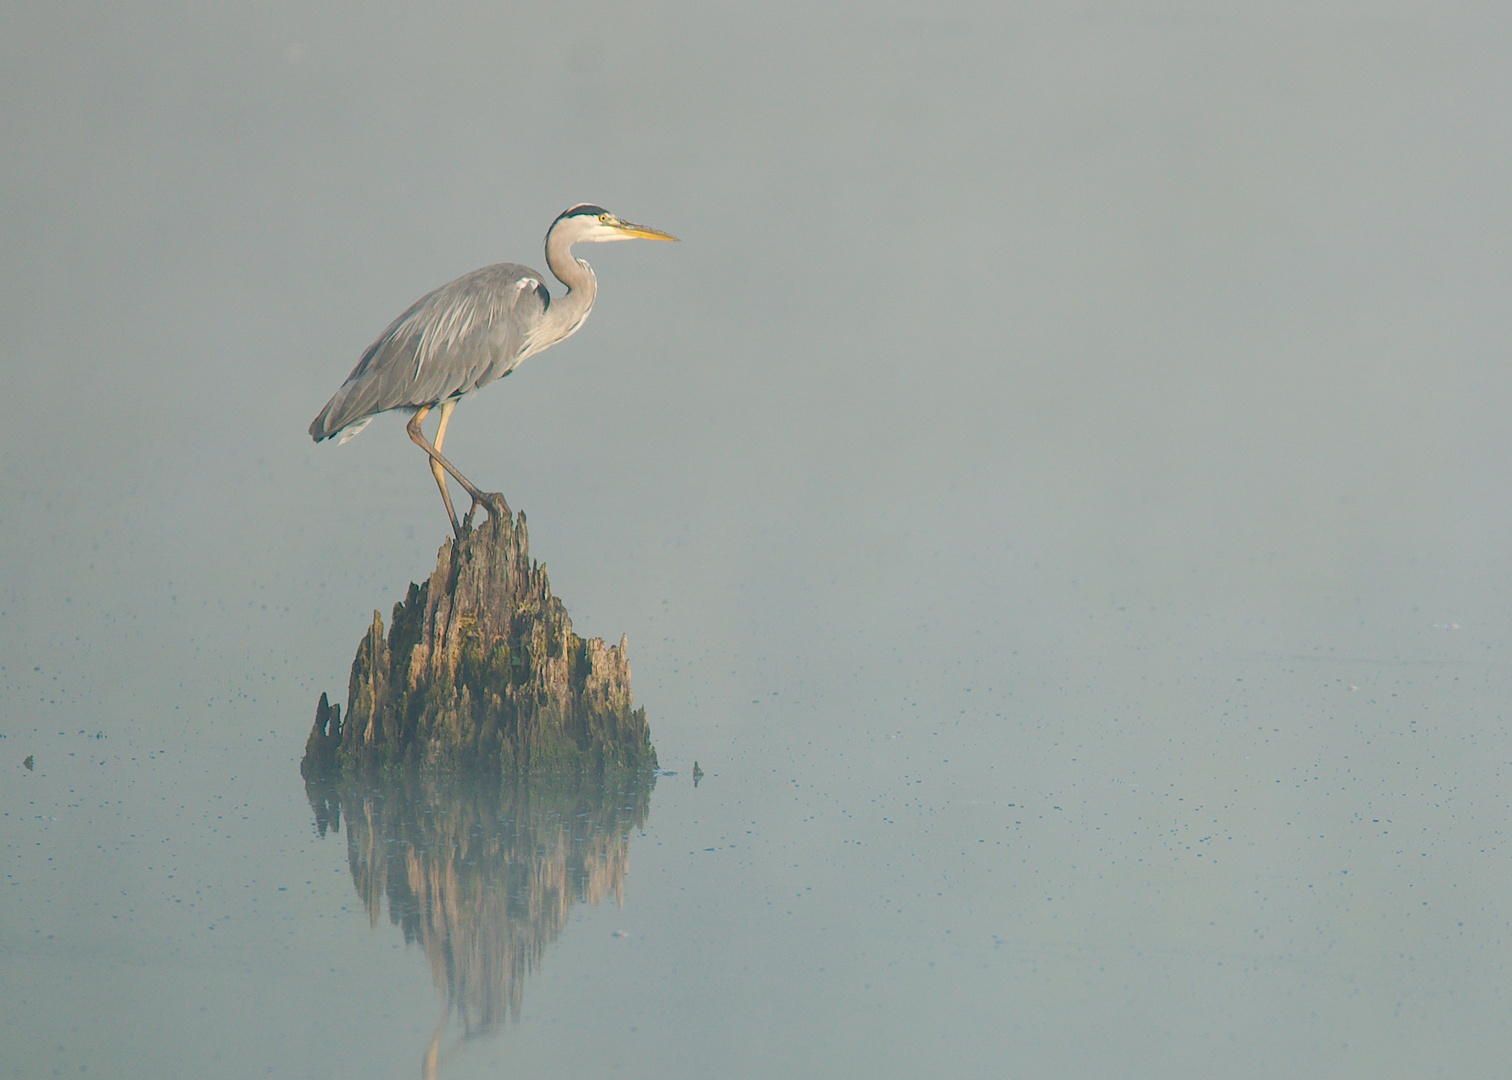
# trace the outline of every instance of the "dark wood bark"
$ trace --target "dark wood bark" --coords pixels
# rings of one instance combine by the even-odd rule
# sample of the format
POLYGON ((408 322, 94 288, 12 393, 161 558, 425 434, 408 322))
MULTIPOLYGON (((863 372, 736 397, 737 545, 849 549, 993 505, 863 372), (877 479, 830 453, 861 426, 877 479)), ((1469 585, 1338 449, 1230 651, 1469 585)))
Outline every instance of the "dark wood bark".
POLYGON ((626 638, 616 646, 576 636, 564 605, 551 593, 544 569, 530 559, 524 514, 491 518, 443 544, 434 573, 395 605, 387 634, 378 611, 358 648, 351 672, 346 716, 322 694, 302 767, 306 777, 407 765, 429 772, 510 775, 545 768, 656 768, 656 759, 643 709, 633 709, 626 638))

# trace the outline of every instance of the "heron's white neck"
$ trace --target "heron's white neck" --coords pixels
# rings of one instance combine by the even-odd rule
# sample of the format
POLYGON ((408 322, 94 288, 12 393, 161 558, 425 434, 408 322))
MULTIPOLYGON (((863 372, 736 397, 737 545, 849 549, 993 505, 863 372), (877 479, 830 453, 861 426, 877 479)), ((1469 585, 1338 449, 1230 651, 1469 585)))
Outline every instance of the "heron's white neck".
POLYGON ((574 239, 565 230, 554 228, 546 238, 546 259, 549 268, 568 290, 565 294, 552 300, 537 339, 536 350, 561 341, 575 332, 589 314, 596 296, 597 285, 595 275, 587 262, 573 257, 570 250, 574 239))

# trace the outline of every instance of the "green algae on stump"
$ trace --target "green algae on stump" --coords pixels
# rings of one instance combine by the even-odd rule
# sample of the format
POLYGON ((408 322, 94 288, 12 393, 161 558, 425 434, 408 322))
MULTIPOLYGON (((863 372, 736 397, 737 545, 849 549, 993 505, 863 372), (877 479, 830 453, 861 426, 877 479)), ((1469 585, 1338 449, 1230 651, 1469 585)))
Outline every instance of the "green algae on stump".
POLYGON ((359 646, 352 668, 346 717, 322 694, 301 769, 306 776, 406 765, 427 771, 503 775, 545 768, 656 768, 656 759, 643 709, 633 709, 626 638, 616 646, 576 636, 562 601, 552 595, 544 569, 529 559, 525 515, 494 517, 442 545, 434 573, 395 605, 387 635, 379 612, 359 646))

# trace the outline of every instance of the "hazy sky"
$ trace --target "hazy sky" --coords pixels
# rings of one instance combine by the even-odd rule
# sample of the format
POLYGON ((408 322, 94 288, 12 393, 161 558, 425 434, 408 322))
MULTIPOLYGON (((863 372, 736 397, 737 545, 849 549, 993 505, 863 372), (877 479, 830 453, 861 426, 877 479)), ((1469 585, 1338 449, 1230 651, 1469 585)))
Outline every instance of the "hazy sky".
POLYGON ((589 633, 636 633, 673 596, 716 651, 806 626, 814 633, 948 609, 947 623, 1019 618, 1032 596, 1065 613, 1066 581, 1091 594, 1152 599, 1174 619, 1234 630, 1237 610, 1269 611, 1285 641, 1344 599, 1451 608, 1506 586, 1507 177, 1512 130, 1502 29, 1481 8, 1271 7, 1242 15, 1203 5, 761 7, 672 4, 647 6, 482 5, 452 8, 20 6, 3 14, 0 339, 15 409, 0 434, 0 551, 7 654, 110 665, 120 627, 157 609, 165 658, 215 646, 216 663, 253 653, 339 673, 363 614, 428 565, 445 524, 421 456, 387 416, 347 446, 311 445, 304 428, 376 333, 415 297, 472 266, 506 259, 540 266, 543 228, 565 206, 588 199, 682 236, 683 244, 595 247, 601 299, 584 330, 462 408, 446 445, 463 470, 529 512, 536 549, 589 633), (234 612, 267 604, 288 622, 206 629, 158 606, 192 599, 234 612))

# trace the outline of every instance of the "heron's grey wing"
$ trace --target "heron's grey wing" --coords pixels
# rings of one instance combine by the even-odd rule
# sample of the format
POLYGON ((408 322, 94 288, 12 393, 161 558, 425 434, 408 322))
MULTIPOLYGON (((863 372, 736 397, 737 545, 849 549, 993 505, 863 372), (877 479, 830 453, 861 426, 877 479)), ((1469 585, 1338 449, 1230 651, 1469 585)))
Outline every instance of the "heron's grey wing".
POLYGON ((461 396, 507 373, 518 361, 533 328, 538 325, 550 298, 537 272, 516 264, 497 264, 471 272, 425 295, 395 320, 371 346, 310 427, 310 434, 317 442, 378 413, 397 408, 414 408, 461 396))

